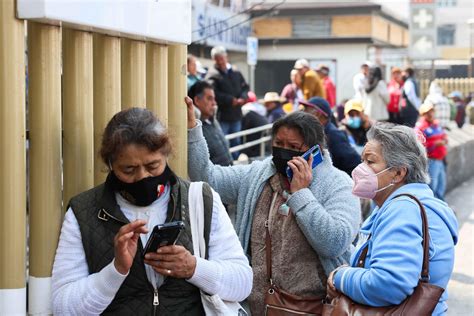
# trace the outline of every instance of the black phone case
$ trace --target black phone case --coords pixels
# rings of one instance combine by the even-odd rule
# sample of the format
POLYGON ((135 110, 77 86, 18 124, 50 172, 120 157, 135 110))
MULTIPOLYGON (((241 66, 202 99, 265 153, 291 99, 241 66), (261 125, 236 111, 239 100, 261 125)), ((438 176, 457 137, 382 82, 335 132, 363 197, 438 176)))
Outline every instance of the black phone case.
POLYGON ((155 252, 159 247, 171 245, 175 244, 185 226, 184 222, 180 221, 172 222, 154 226, 152 233, 145 246, 143 254, 144 255, 150 252, 155 252))

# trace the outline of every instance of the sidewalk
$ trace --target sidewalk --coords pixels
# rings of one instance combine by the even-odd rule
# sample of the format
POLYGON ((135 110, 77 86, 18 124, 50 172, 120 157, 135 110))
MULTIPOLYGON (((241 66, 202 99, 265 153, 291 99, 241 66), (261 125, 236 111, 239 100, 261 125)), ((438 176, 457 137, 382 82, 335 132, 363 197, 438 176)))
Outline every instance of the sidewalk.
POLYGON ((459 223, 459 239, 455 251, 455 259, 454 270, 448 286, 449 297, 448 301, 449 309, 447 314, 451 316, 466 315, 474 315, 474 220, 474 178, 472 178, 456 188, 447 195, 446 199, 448 203, 456 213, 459 223))

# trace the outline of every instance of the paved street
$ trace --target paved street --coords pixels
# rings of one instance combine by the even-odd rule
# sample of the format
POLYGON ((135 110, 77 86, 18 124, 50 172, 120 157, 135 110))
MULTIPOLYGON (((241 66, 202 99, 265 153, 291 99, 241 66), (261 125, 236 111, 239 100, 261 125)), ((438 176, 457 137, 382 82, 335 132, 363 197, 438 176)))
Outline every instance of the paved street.
POLYGON ((459 241, 456 250, 456 257, 453 274, 450 282, 448 286, 449 296, 448 302, 449 306, 448 315, 452 316, 456 315, 474 315, 474 260, 473 256, 474 252, 474 178, 472 178, 448 194, 447 201, 451 207, 455 210, 459 221, 459 241))

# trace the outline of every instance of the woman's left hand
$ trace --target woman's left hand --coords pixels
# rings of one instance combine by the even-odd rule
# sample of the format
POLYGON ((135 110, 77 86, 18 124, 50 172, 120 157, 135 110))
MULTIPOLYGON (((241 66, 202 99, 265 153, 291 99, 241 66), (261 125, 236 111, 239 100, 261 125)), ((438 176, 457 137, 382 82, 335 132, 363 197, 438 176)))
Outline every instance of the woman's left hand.
POLYGON ((299 156, 294 158, 288 162, 288 166, 290 167, 293 172, 293 177, 290 183, 290 192, 293 193, 301 189, 306 188, 309 186, 312 180, 312 170, 311 165, 312 167, 313 158, 311 154, 308 162, 303 158, 299 156))
POLYGON ((156 272, 166 276, 171 276, 175 278, 182 278, 187 279, 191 278, 194 274, 196 266, 196 258, 186 249, 182 246, 176 245, 168 246, 161 247, 155 252, 148 253, 145 257, 145 263, 151 266, 156 272))
POLYGON ((339 293, 337 289, 334 287, 333 283, 334 275, 336 270, 335 270, 330 273, 328 278, 327 281, 327 296, 331 298, 333 298, 337 297, 339 293))

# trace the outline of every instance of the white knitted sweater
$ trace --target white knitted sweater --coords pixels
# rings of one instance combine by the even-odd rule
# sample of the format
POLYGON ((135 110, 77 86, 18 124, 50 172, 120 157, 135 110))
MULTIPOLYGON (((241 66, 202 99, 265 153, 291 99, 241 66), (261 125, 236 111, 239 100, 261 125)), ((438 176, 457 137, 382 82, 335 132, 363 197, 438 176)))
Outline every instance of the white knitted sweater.
MULTIPOLYGON (((58 315, 96 315, 102 313, 112 301, 127 275, 122 275, 115 269, 113 261, 98 273, 89 274, 79 226, 72 210, 70 208, 66 213, 53 267, 52 280, 52 296, 53 314, 58 315)), ((213 191, 213 206, 210 237, 209 242, 209 261, 198 257, 194 275, 187 281, 211 295, 218 294, 222 299, 232 301, 242 301, 249 295, 252 287, 253 274, 230 220, 218 194, 213 191)), ((138 207, 129 203, 117 194, 117 201, 122 211, 129 220, 147 219, 149 231, 157 224, 164 223, 171 190, 167 187, 165 193, 157 200, 148 207, 138 207)), ((149 266, 145 264, 148 279, 155 288, 162 284, 162 276, 154 272, 149 266)), ((144 245, 150 234, 140 236, 144 245)))

